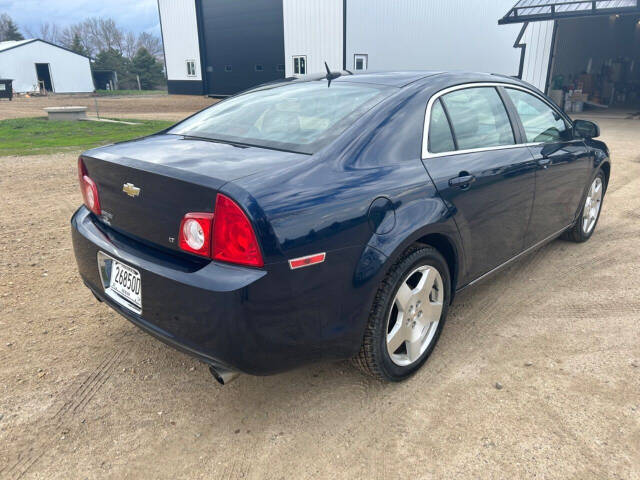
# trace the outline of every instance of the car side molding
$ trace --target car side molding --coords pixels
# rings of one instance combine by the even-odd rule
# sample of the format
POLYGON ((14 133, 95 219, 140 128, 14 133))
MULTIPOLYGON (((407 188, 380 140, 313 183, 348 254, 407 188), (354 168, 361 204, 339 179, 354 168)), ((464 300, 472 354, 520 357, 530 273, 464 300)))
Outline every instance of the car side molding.
POLYGON ((553 240, 569 229, 574 225, 570 224, 553 234, 547 237, 533 245, 489 271, 465 285, 458 289, 458 292, 466 288, 476 284, 496 272, 528 253, 536 249, 553 240))

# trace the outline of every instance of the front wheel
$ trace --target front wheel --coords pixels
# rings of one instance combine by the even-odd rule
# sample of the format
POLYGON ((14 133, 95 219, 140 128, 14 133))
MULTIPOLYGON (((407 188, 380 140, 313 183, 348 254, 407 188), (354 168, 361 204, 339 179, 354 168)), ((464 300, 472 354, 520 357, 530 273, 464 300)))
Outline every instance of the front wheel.
POLYGON ((565 239, 579 243, 587 241, 592 235, 599 218, 600 213, 606 187, 604 174, 601 170, 596 176, 591 185, 588 192, 584 203, 575 225, 563 235, 565 239))
POLYGON ((446 261, 438 251, 428 246, 412 248, 395 264, 382 282, 376 296, 359 354, 354 360, 355 365, 366 373, 382 380, 396 382, 405 379, 421 367, 433 350, 443 328, 451 295, 450 274, 446 261))

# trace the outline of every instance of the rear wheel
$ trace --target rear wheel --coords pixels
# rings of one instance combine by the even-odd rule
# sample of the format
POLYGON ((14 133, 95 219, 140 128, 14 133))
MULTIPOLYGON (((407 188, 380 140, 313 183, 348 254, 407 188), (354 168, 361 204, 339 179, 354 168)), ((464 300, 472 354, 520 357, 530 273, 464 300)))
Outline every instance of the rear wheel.
POLYGON ((434 348, 444 324, 450 298, 450 274, 446 262, 440 253, 431 246, 411 248, 392 268, 382 283, 377 293, 359 354, 354 360, 355 364, 366 373, 385 381, 400 381, 411 375, 422 366, 434 348))
POLYGON ((603 199, 606 187, 604 174, 601 170, 592 182, 584 202, 583 207, 574 226, 570 230, 565 233, 563 237, 568 240, 580 243, 588 240, 592 235, 598 221, 601 209, 603 199))

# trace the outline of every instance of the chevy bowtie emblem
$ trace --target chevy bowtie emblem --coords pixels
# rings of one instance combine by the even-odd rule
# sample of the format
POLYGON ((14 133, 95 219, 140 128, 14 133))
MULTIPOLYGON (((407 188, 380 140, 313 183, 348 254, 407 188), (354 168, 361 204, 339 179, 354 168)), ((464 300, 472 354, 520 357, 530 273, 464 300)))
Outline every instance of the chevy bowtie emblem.
POLYGON ((131 197, 137 197, 140 195, 141 189, 135 186, 134 184, 130 183, 124 183, 122 191, 131 197))

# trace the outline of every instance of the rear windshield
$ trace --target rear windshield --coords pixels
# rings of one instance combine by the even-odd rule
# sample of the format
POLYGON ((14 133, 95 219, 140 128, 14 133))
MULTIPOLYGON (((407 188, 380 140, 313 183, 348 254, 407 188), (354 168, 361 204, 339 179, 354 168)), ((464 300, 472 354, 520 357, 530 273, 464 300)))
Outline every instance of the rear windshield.
POLYGON ((197 114, 174 127, 168 133, 209 139, 219 141, 272 148, 312 154, 334 140, 356 119, 396 89, 392 87, 334 81, 329 86, 327 80, 317 80, 255 90, 223 101, 197 114))

